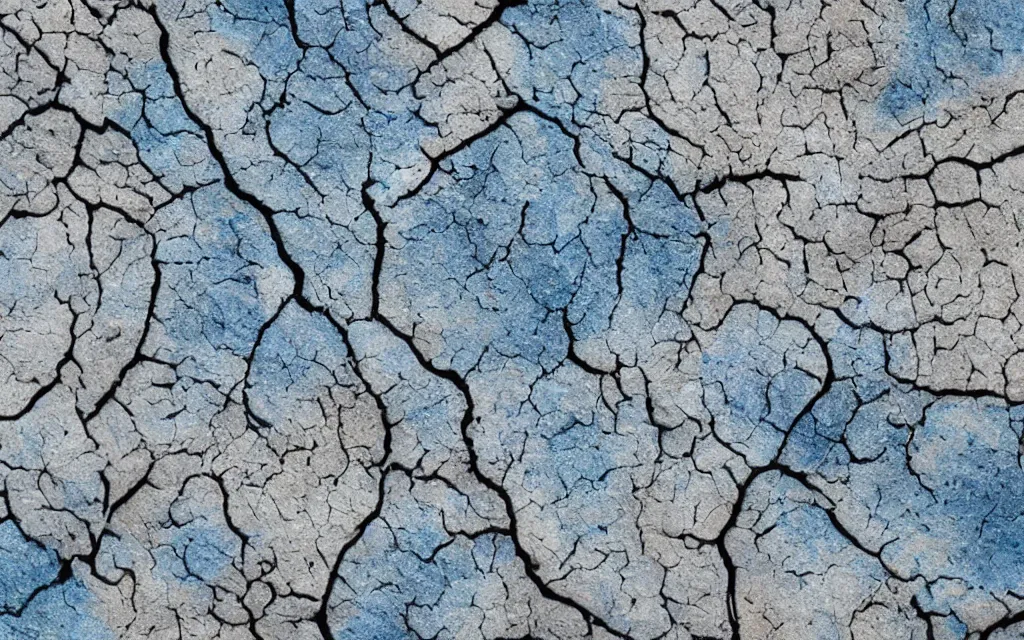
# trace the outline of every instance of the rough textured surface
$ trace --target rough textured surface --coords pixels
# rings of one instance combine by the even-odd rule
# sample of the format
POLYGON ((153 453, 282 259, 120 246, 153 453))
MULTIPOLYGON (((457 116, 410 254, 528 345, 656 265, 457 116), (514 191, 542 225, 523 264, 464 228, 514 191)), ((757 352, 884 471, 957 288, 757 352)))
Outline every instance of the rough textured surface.
POLYGON ((1010 640, 1024 635, 1024 191, 1024 6, 1016 0, 154 0, 0 0, 0 639, 505 639, 1010 640))

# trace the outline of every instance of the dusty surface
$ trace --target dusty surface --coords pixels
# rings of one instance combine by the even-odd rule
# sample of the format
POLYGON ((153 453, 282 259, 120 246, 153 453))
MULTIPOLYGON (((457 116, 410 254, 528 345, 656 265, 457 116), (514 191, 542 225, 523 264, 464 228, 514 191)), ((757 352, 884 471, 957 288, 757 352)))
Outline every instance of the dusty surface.
POLYGON ((1024 374, 1024 5, 1012 0, 221 0, 0 0, 0 639, 637 639, 998 639, 1024 638, 1024 473, 1021 466, 1024 374))

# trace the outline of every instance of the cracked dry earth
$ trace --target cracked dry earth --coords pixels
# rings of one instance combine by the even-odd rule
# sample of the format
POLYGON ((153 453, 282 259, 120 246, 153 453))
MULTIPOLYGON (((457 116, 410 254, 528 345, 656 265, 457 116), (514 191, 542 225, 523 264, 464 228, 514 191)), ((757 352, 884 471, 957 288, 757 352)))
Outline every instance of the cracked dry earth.
POLYGON ((1013 0, 127 0, 0 0, 0 639, 508 639, 1007 640, 1024 637, 1024 251, 1024 4, 1013 0))

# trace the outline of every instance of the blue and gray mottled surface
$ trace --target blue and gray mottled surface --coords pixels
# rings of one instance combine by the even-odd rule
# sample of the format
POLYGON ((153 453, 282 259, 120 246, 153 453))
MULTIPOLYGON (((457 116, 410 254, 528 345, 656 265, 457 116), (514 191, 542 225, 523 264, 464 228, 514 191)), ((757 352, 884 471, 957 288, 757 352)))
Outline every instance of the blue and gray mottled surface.
POLYGON ((1024 634, 1024 4, 1011 0, 0 0, 0 640, 326 639, 1011 640, 1024 634))

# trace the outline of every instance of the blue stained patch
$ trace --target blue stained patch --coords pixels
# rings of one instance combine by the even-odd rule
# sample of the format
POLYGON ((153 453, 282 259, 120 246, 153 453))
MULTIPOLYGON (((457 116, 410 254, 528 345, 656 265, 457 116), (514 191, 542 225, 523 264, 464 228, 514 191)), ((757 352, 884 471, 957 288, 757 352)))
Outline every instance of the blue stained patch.
POLYGON ((15 613, 20 611, 36 590, 53 582, 57 577, 59 566, 56 554, 35 542, 26 539, 16 525, 10 519, 0 524, 0 608, 0 613, 15 613))
POLYGON ((1024 49, 1024 5, 1014 0, 908 0, 906 4, 907 24, 905 37, 900 46, 899 65, 880 98, 881 110, 901 119, 932 114, 942 101, 966 95, 979 79, 1009 72, 1019 67, 1024 49))
POLYGON ((17 616, 5 614, 0 615, 0 640, 112 640, 118 636, 95 614, 96 598, 81 581, 74 577, 65 582, 53 585, 39 592, 17 616))

